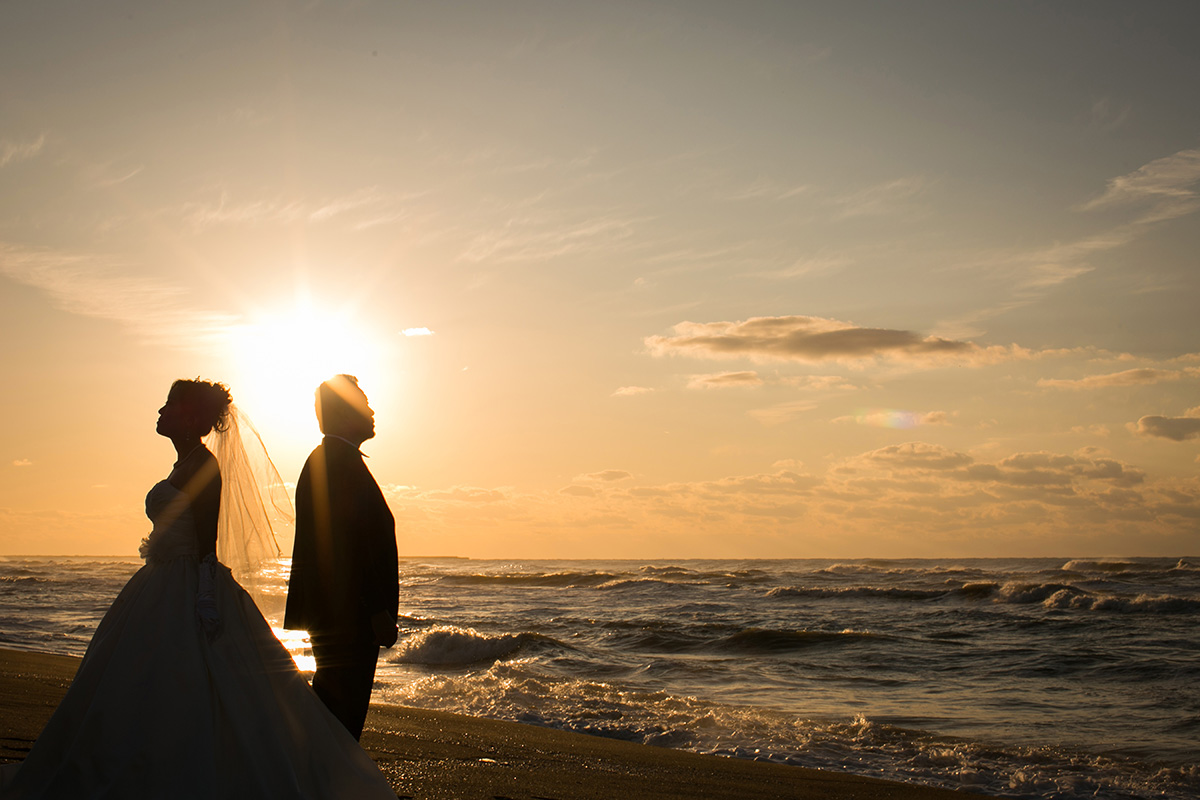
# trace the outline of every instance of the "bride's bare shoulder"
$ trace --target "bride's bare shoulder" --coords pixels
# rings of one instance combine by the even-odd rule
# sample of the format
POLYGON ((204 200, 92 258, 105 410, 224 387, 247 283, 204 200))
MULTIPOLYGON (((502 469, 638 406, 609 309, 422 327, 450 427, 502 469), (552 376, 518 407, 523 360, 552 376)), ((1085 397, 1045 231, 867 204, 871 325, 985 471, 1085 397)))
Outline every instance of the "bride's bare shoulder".
POLYGON ((221 478, 216 458, 205 447, 201 447, 179 461, 170 474, 169 481, 176 488, 194 497, 198 497, 215 489, 219 492, 221 478))

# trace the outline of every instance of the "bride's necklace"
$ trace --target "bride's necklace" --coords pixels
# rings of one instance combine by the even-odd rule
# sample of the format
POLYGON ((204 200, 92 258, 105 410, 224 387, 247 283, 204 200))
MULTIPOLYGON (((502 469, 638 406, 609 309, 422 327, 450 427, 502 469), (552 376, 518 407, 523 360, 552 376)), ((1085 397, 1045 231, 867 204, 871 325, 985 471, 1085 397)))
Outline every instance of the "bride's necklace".
POLYGON ((178 467, 182 463, 188 459, 191 455, 204 446, 203 443, 197 445, 193 448, 189 452, 178 459, 173 465, 173 467, 178 467))

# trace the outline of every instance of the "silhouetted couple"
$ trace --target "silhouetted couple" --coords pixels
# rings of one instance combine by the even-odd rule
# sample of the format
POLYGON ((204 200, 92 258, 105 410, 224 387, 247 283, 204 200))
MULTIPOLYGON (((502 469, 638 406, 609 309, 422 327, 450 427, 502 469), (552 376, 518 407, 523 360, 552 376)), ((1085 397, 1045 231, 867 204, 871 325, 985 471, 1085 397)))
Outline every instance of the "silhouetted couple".
POLYGON ((378 649, 396 641, 397 565, 393 518, 357 447, 374 435, 373 414, 354 377, 337 375, 318 389, 317 414, 325 437, 304 466, 297 488, 297 534, 285 626, 310 631, 317 668, 311 689, 239 580, 252 580, 280 556, 272 529, 272 492, 283 486, 254 429, 232 403, 228 388, 199 379, 175 381, 159 414, 156 431, 171 440, 178 457, 167 477, 150 488, 145 507, 154 528, 138 550, 146 564, 128 581, 99 624, 67 694, 21 764, 0 767, 0 800, 71 797, 274 798, 396 798, 380 771, 357 743, 368 706, 378 649))

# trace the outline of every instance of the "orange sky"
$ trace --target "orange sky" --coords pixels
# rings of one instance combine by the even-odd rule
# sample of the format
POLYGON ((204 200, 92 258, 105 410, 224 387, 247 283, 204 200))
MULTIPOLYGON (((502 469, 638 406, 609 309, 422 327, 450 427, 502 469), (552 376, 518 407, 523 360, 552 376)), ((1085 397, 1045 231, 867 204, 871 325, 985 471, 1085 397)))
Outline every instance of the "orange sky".
POLYGON ((1200 527, 1200 225, 1200 59, 1189 34, 1200 20, 1191 4, 1129 4, 795 3, 246 3, 86 5, 49 2, 0 6, 0 306, 6 385, 0 408, 0 554, 132 554, 148 529, 141 498, 174 460, 153 422, 173 378, 223 379, 258 425, 285 478, 293 479, 318 436, 310 411, 314 384, 338 370, 357 373, 378 414, 378 437, 364 448, 398 518, 401 553, 487 557, 797 557, 1195 555, 1200 527))

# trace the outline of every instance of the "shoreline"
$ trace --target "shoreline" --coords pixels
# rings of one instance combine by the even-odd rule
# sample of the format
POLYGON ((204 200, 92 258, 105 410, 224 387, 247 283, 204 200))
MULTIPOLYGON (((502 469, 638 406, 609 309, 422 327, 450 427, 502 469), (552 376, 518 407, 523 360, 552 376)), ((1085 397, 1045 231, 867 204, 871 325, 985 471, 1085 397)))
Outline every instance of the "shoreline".
MULTIPOLYGON (((721 800, 805 798, 809 800, 964 800, 976 794, 794 766, 699 754, 507 721, 468 717, 447 712, 372 704, 361 744, 381 768, 398 797, 416 800, 666 800, 670 798, 713 798, 721 800)), ((0 647, 0 764, 22 760, 70 684, 80 658, 0 647)))

